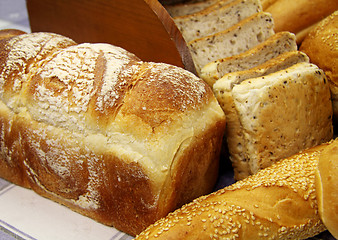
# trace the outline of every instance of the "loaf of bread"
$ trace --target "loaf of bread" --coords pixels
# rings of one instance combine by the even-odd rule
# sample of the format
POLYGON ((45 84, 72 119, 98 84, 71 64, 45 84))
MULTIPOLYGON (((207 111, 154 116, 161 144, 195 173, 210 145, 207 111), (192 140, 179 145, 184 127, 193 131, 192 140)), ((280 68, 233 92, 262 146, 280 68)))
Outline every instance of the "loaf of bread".
POLYGON ((295 1, 285 0, 278 0, 263 9, 265 11, 271 13, 274 19, 275 25, 275 32, 284 31, 289 31, 296 34, 308 28, 316 23, 320 21, 333 12, 338 9, 338 0, 299 0, 295 1))
POLYGON ((136 56, 120 48, 106 44, 78 44, 67 38, 55 34, 45 33, 33 33, 0 40, 0 177, 24 187, 31 188, 39 194, 64 205, 73 210, 132 235, 136 235, 152 223, 175 209, 201 195, 211 192, 218 176, 219 155, 225 126, 225 116, 217 101, 208 85, 188 71, 168 64, 145 62, 140 61, 136 56))
POLYGON ((188 46, 190 50, 198 75, 200 74, 202 68, 207 64, 218 59, 224 58, 239 54, 246 51, 264 41, 274 34, 273 27, 273 20, 270 14, 262 12, 260 12, 245 19, 225 30, 212 35, 201 38, 188 42, 188 46))
POLYGON ((201 197, 186 205, 153 224, 136 238, 137 240, 146 239, 164 239, 168 240, 181 239, 241 239, 245 240, 270 239, 304 239, 314 236, 326 229, 319 215, 316 197, 315 178, 315 171, 321 153, 335 141, 332 141, 307 150, 285 159, 245 179, 211 194, 201 197))
POLYGON ((333 106, 334 118, 336 123, 338 124, 338 10, 323 20, 309 33, 300 46, 300 50, 306 53, 309 57, 311 62, 317 65, 324 70, 330 84, 333 106))
POLYGON ((319 214, 323 222, 327 228, 334 237, 338 239, 338 174, 338 141, 336 141, 324 149, 319 158, 318 166, 317 167, 315 173, 316 194, 318 203, 319 214))
POLYGON ((224 58, 218 59, 205 65, 201 70, 200 77, 204 80, 211 86, 219 79, 228 73, 246 70, 257 66, 274 58, 283 53, 287 52, 296 51, 297 47, 295 35, 289 32, 280 32, 273 35, 261 43, 240 54, 224 58))
MULTIPOLYGON (((206 0, 204 1, 200 1, 194 2, 196 1, 190 1, 183 3, 179 3, 168 5, 170 4, 164 4, 164 6, 171 17, 175 17, 192 14, 202 10, 220 1, 220 0, 206 0)), ((230 2, 235 0, 221 0, 221 1, 226 2, 224 1, 230 2)))
POLYGON ((226 137, 231 161, 234 167, 235 179, 242 179, 282 159, 305 149, 329 140, 333 137, 332 116, 332 110, 329 87, 324 73, 315 65, 305 62, 301 62, 285 69, 266 75, 241 81, 237 83, 226 81, 217 81, 214 85, 214 92, 226 115, 227 120, 226 137))
MULTIPOLYGON (((281 54, 276 57, 269 60, 255 67, 245 70, 241 71, 237 71, 225 74, 222 78, 218 79, 215 84, 213 84, 214 93, 218 96, 220 96, 220 92, 226 89, 230 91, 234 85, 239 84, 245 80, 264 76, 279 71, 286 69, 298 63, 305 62, 309 62, 309 59, 307 55, 300 51, 292 51, 286 52, 281 54)), ((222 103, 225 101, 221 101, 222 103)))
POLYGON ((195 39, 205 37, 227 29, 231 27, 236 24, 242 20, 255 14, 263 10, 259 0, 236 0, 230 3, 225 4, 221 1, 203 10, 193 14, 187 15, 182 16, 174 18, 175 25, 177 25, 185 40, 187 42, 191 41, 195 39))
POLYGON ((19 35, 24 34, 26 33, 22 31, 17 29, 4 29, 0 31, 0 40, 3 39, 13 37, 19 35))

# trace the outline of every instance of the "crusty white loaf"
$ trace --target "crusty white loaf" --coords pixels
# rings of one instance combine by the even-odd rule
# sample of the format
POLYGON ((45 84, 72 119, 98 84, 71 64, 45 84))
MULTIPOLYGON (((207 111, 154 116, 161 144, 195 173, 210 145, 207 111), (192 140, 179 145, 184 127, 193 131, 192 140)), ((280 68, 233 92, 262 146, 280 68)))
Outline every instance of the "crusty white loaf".
POLYGON ((230 156, 234 169, 236 179, 242 179, 274 163, 280 159, 331 139, 333 134, 332 125, 332 110, 328 83, 324 74, 317 66, 306 62, 302 62, 285 69, 264 76, 248 79, 235 84, 229 84, 229 81, 222 81, 214 83, 214 91, 225 112, 227 119, 226 135, 230 156))
POLYGON ((201 197, 186 205, 153 224, 136 238, 137 240, 146 239, 163 239, 167 240, 186 239, 241 239, 245 240, 270 239, 305 239, 314 236, 326 229, 320 218, 316 199, 315 178, 315 171, 320 155, 333 141, 304 151, 283 160, 261 171, 256 174, 211 194, 201 197))
POLYGON ((264 41, 274 34, 273 27, 273 20, 270 14, 262 12, 260 12, 243 20, 231 27, 225 30, 212 35, 201 38, 188 42, 188 46, 190 50, 196 69, 197 73, 200 74, 201 69, 207 64, 218 59, 224 58, 239 54, 246 51, 264 41))
POLYGON ((189 72, 171 65, 158 63, 142 62, 134 55, 120 48, 106 44, 76 44, 71 40, 54 34, 42 33, 32 33, 0 41, 1 64, 0 73, 0 141, 1 145, 0 166, 0 176, 19 185, 30 188, 42 195, 107 225, 112 225, 122 231, 135 235, 159 218, 185 203, 212 190, 218 174, 218 158, 225 126, 224 114, 210 88, 201 80, 189 72))
POLYGON ((204 80, 211 86, 214 84, 217 79, 222 78, 226 74, 232 72, 241 71, 249 69, 261 64, 283 53, 297 50, 297 47, 295 35, 289 32, 280 32, 273 35, 261 43, 240 54, 224 58, 218 59, 205 65, 201 70, 200 77, 204 80))
POLYGON ((225 4, 221 1, 203 10, 196 13, 179 17, 174 18, 175 23, 179 29, 183 36, 186 42, 192 41, 192 40, 214 34, 221 31, 225 30, 236 24, 242 20, 258 12, 263 11, 259 0, 236 0, 230 3, 225 4))
POLYGON ((336 238, 338 238, 338 173, 338 140, 337 140, 321 152, 321 154, 315 173, 316 194, 318 203, 319 214, 323 222, 332 235, 336 238))

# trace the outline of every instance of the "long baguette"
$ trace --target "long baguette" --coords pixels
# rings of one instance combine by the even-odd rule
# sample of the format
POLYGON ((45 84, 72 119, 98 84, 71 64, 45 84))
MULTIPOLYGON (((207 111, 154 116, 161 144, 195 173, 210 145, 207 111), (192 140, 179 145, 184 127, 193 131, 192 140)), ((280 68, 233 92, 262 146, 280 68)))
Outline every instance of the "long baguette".
POLYGON ((336 140, 312 148, 285 159, 243 180, 209 195, 201 197, 186 205, 158 221, 138 236, 136 240, 147 239, 244 239, 303 239, 314 236, 326 229, 319 216, 315 186, 315 171, 320 156, 323 150, 338 140, 336 140))

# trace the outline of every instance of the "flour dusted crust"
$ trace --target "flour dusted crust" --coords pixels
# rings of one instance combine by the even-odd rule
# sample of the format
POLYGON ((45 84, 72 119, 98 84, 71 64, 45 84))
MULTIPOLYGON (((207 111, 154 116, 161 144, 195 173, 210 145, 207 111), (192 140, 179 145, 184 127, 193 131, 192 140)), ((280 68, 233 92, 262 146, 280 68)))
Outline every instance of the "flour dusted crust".
POLYGON ((113 226, 132 235, 137 234, 150 224, 186 202, 211 191, 217 178, 218 160, 225 123, 224 114, 209 87, 201 80, 189 72, 171 65, 159 63, 142 62, 134 55, 120 48, 106 44, 76 44, 72 41, 57 35, 42 33, 24 35, 1 42, 1 68, 0 135, 1 148, 0 169, 0 176, 19 185, 31 188, 38 193, 102 223, 113 226))

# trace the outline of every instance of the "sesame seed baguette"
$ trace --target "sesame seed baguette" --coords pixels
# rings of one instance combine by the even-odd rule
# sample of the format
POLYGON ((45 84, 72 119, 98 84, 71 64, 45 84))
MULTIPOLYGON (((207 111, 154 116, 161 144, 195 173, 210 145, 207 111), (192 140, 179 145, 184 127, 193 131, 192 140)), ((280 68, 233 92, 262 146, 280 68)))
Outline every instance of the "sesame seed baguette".
POLYGON ((274 34, 273 26, 274 26, 271 14, 263 12, 260 12, 245 19, 225 30, 205 37, 196 39, 187 43, 190 50, 198 75, 200 75, 201 69, 207 64, 218 59, 224 58, 239 54, 246 51, 264 41, 274 34))
POLYGON ((150 239, 164 239, 168 240, 181 239, 241 239, 245 240, 268 239, 303 239, 314 236, 326 229, 319 216, 315 186, 315 170, 322 151, 333 143, 332 141, 304 151, 283 160, 243 180, 211 194, 199 198, 170 214, 149 227, 136 238, 137 240, 150 239))
POLYGON ((263 42, 244 52, 237 55, 231 56, 226 58, 222 58, 215 61, 209 63, 202 68, 201 71, 200 77, 204 80, 211 86, 219 79, 223 77, 225 74, 233 72, 246 70, 257 66, 271 59, 276 57, 281 54, 287 52, 296 51, 297 47, 295 35, 289 32, 280 32, 273 35, 267 39, 263 42))
POLYGON ((196 13, 179 17, 174 18, 175 23, 178 27, 182 34, 186 42, 199 38, 214 34, 221 31, 225 30, 236 24, 242 20, 262 10, 259 0, 236 0, 232 2, 225 4, 221 1, 203 10, 196 13))

